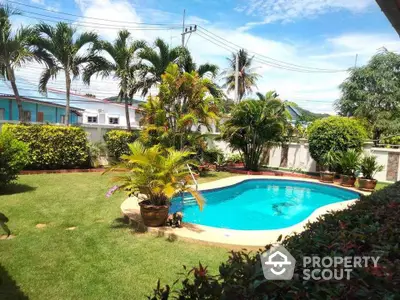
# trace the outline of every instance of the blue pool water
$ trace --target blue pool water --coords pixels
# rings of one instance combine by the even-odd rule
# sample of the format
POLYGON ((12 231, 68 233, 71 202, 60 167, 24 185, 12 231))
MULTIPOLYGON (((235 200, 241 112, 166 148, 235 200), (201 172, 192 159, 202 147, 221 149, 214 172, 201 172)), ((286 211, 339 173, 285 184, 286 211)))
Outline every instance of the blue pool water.
POLYGON ((258 179, 254 180, 247 180, 228 187, 204 191, 202 193, 206 203, 201 212, 194 199, 186 194, 184 202, 181 197, 175 197, 172 202, 170 212, 183 211, 184 215, 184 222, 205 225, 215 227, 242 230, 264 230, 285 228, 296 224, 306 219, 318 208, 333 203, 360 198, 358 193, 335 187, 320 184, 290 180, 258 179))

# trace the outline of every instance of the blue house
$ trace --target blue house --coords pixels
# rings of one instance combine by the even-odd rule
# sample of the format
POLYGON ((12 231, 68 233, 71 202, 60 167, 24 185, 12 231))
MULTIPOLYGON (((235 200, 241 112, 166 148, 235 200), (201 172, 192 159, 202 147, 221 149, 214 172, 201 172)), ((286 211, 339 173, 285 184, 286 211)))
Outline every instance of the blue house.
MULTIPOLYGON (((65 123, 65 105, 61 103, 56 103, 63 99, 54 98, 48 95, 44 96, 30 86, 28 88, 24 88, 24 84, 18 81, 17 84, 21 97, 24 114, 24 119, 26 122, 49 123, 65 123)), ((9 121, 18 121, 18 109, 14 94, 8 81, 0 80, 0 122, 3 123, 9 121)), ((70 124, 77 124, 81 123, 81 117, 84 110, 76 107, 70 107, 70 124)))

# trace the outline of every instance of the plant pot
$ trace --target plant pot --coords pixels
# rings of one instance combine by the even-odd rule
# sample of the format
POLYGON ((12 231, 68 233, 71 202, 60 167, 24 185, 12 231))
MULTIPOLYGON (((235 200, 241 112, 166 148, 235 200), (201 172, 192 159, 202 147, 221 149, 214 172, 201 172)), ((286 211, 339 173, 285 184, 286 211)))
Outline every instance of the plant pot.
POLYGON ((359 184, 359 189, 365 191, 374 191, 377 183, 377 180, 373 179, 359 178, 358 182, 359 184))
POLYGON ((145 225, 148 227, 156 227, 163 226, 165 223, 168 217, 169 209, 169 205, 157 206, 149 204, 148 205, 148 201, 141 201, 143 202, 139 203, 141 216, 145 225))
POLYGON ((320 181, 322 182, 329 183, 333 183, 334 181, 335 173, 333 172, 320 172, 320 181))
POLYGON ((350 175, 345 175, 341 174, 340 177, 340 185, 347 187, 353 187, 355 186, 356 178, 354 176, 350 175))

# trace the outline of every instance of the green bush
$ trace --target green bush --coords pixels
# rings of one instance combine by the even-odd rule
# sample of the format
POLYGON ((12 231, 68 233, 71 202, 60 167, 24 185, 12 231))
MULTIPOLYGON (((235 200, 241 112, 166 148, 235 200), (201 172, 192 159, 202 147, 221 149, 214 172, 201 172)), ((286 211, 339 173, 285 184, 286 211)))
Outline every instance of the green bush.
POLYGON ((320 119, 313 122, 308 129, 309 143, 309 148, 311 156, 317 163, 321 163, 325 154, 331 150, 337 152, 344 152, 350 149, 361 151, 364 142, 367 138, 367 133, 365 128, 358 120, 351 118, 335 116, 320 119))
POLYGON ((122 155, 130 153, 128 146, 129 143, 133 143, 138 137, 138 133, 134 131, 116 130, 109 130, 104 136, 104 137, 109 155, 117 159, 119 159, 122 155))
MULTIPOLYGON (((269 281, 264 278, 260 258, 261 250, 253 254, 242 251, 238 252, 232 251, 227 262, 220 265, 219 274, 213 275, 204 267, 200 265, 194 268, 186 269, 187 275, 178 285, 166 288, 157 287, 148 299, 250 299, 254 300, 269 299, 397 299, 400 294, 400 281, 398 280, 400 272, 400 181, 369 196, 362 196, 361 200, 346 210, 330 213, 319 218, 316 222, 306 225, 306 230, 285 239, 282 243, 297 261, 293 279, 288 281, 269 281), (375 268, 371 263, 367 266, 354 267, 349 280, 303 280, 303 256, 336 257, 372 256, 380 258, 375 268)), ((270 249, 271 245, 266 245, 265 250, 270 249)))
POLYGON ((28 147, 26 144, 15 139, 11 132, 3 130, 0 134, 0 187, 3 187, 12 181, 16 179, 18 174, 24 167, 28 161, 28 147))
POLYGON ((86 132, 82 128, 76 127, 71 127, 48 125, 33 125, 17 124, 19 125, 4 124, 3 130, 11 131, 17 139, 26 143, 29 148, 29 155, 26 169, 63 169, 85 167, 89 167, 89 149, 86 132))

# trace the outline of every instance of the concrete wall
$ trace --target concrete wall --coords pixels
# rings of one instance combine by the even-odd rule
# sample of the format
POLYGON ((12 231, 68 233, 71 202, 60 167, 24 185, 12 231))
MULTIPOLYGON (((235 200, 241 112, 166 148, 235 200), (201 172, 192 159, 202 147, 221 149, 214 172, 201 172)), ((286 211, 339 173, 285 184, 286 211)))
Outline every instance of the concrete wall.
MULTIPOLYGON (((384 166, 384 170, 376 174, 375 178, 380 181, 393 182, 400 180, 400 149, 378 148, 374 148, 371 143, 366 143, 364 146, 364 152, 377 156, 378 163, 384 166)), ((287 160, 287 168, 295 170, 300 170, 308 172, 317 172, 316 163, 312 158, 309 151, 307 142, 304 140, 299 143, 293 143, 289 145, 287 160)), ((281 167, 282 151, 282 147, 274 147, 270 152, 269 167, 281 167)))

